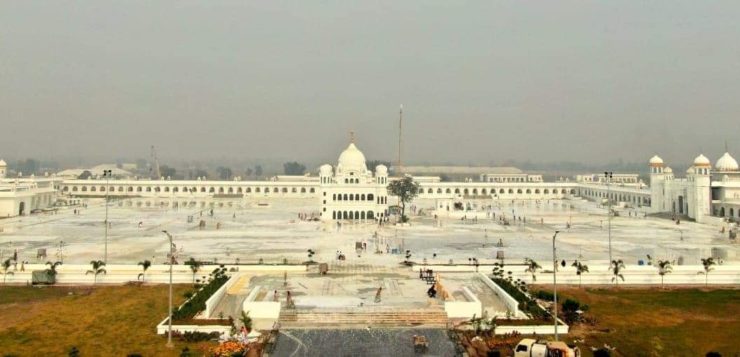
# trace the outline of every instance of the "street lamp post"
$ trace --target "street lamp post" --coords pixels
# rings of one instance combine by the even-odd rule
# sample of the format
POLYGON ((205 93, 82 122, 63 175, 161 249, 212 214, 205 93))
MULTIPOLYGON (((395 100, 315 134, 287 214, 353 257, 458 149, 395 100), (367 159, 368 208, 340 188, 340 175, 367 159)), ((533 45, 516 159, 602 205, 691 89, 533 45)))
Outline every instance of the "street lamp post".
POLYGON ((103 175, 106 179, 106 185, 105 208, 105 219, 104 223, 105 227, 105 236, 104 241, 105 239, 104 258, 104 263, 108 264, 107 263, 108 253, 108 230, 109 224, 108 220, 109 200, 109 188, 110 190, 109 181, 112 174, 112 170, 104 170, 103 175))
POLYGON ((609 264, 611 264, 612 258, 611 230, 611 222, 612 210, 611 206, 610 187, 610 182, 614 172, 604 172, 607 188, 608 217, 608 240, 609 260, 609 264))
POLYGON ((558 305, 557 294, 557 282, 556 278, 557 268, 557 263, 556 250, 555 243, 556 237, 560 231, 556 231, 552 238, 553 246, 553 277, 554 299, 553 309, 554 329, 554 335, 555 341, 558 341, 558 323, 557 314, 558 316, 557 309, 558 305))
POLYGON ((174 253, 174 245, 172 235, 168 231, 164 230, 162 232, 168 237, 169 241, 170 251, 169 256, 170 260, 169 275, 169 289, 168 318, 168 338, 166 346, 169 348, 173 348, 174 346, 172 342, 172 320, 173 316, 172 301, 172 294, 173 290, 172 287, 173 275, 174 253))

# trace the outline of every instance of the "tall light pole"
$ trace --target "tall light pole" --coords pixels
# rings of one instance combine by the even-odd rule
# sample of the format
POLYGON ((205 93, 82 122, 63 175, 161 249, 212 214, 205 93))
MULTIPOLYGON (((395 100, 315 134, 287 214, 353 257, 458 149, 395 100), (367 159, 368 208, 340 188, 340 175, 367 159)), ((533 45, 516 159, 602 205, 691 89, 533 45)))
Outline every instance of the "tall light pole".
POLYGON ((108 251, 108 230, 109 224, 108 220, 109 198, 109 188, 110 190, 109 181, 112 174, 112 170, 104 170, 103 175, 106 179, 106 184, 105 207, 105 223, 104 221, 105 229, 105 242, 104 261, 107 265, 108 251))
POLYGON ((609 261, 610 265, 612 261, 612 255, 611 232, 611 219, 612 213, 610 191, 610 183, 613 173, 608 171, 603 173, 605 178, 607 189, 608 217, 608 239, 609 261))
POLYGON ((557 309, 558 305, 557 294, 557 282, 556 277, 557 269, 557 265, 556 248, 555 243, 556 237, 560 231, 555 231, 552 239, 553 245, 553 274, 554 296, 553 314, 554 324, 554 335, 555 341, 558 341, 558 323, 557 314, 558 316, 557 309))
POLYGON ((169 240, 170 250, 169 256, 170 260, 169 275, 169 286, 168 321, 168 338, 166 346, 169 348, 173 348, 174 346, 172 342, 172 320, 173 316, 172 301, 172 294, 173 290, 172 287, 173 275, 174 253, 174 248, 173 237, 168 231, 164 230, 162 232, 167 236, 169 240))

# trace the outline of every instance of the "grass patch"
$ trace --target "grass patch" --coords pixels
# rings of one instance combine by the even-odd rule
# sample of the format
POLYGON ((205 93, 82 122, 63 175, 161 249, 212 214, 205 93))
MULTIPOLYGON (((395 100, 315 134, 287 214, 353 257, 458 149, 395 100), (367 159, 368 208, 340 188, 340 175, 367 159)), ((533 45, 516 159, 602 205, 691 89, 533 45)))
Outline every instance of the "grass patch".
MULTIPOLYGON (((156 326, 167 314, 168 285, 145 285, 135 286, 61 287, 53 286, 40 288, 34 287, 0 287, 0 338, 3 353, 25 356, 47 355, 64 356, 75 345, 83 355, 125 356, 130 353, 137 353, 147 356, 179 356, 180 351, 187 346, 191 351, 205 353, 211 343, 188 343, 175 341, 175 348, 171 350, 165 347, 166 337, 156 335, 156 326)), ((173 290, 174 303, 179 306, 183 301, 183 293, 193 288, 189 285, 176 285, 173 290)))
POLYGON ((617 347, 616 356, 702 356, 711 351, 718 351, 724 356, 733 356, 740 351, 740 340, 736 335, 740 328, 740 289, 674 289, 614 288, 586 289, 567 288, 558 290, 559 300, 563 301, 567 298, 574 298, 590 307, 587 315, 596 319, 596 325, 575 325, 568 339, 569 343, 574 336, 586 338, 582 350, 585 356, 592 355, 589 346, 600 347, 605 343, 617 347))

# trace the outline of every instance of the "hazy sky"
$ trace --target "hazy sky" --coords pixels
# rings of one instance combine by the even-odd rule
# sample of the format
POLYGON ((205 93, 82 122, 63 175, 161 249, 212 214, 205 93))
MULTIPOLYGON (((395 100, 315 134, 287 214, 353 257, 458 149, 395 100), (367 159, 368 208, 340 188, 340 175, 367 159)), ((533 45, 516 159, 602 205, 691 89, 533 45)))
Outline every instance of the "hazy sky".
POLYGON ((736 156, 740 153, 740 1, 728 1, 379 1, 214 2, 210 1, 1 1, 0 9, 0 157, 58 157, 71 156, 147 157, 151 143, 157 146, 161 158, 260 158, 334 162, 346 144, 349 130, 356 130, 358 144, 369 159, 393 159, 396 152, 398 105, 404 103, 405 161, 485 163, 509 160, 598 162, 616 160, 645 161, 656 151, 669 161, 689 162, 701 151, 715 161, 727 140, 736 156))

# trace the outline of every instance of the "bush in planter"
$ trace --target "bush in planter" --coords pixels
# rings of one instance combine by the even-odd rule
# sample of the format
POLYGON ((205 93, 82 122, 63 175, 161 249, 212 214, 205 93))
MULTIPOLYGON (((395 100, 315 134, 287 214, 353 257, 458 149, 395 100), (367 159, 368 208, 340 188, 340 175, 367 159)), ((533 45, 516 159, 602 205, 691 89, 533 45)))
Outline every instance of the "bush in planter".
POLYGON ((220 287, 227 282, 229 278, 226 274, 226 268, 217 268, 212 273, 210 279, 207 284, 203 285, 186 303, 173 312, 173 320, 179 320, 192 318, 194 316, 199 312, 205 309, 205 303, 220 287))

